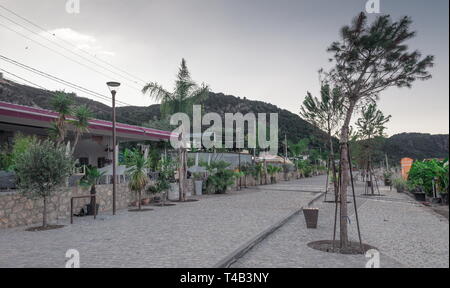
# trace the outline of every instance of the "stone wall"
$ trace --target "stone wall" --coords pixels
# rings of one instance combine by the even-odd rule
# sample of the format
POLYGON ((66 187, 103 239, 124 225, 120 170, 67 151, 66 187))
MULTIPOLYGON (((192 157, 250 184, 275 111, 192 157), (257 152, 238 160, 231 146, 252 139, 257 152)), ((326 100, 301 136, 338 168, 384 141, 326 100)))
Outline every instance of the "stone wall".
MULTIPOLYGON (((29 199, 23 196, 17 191, 12 193, 0 193, 0 228, 8 228, 39 223, 42 221, 43 199, 29 199)), ((54 223, 59 220, 68 219, 70 216, 70 199, 76 196, 89 195, 89 189, 80 187, 71 187, 69 188, 61 188, 50 197, 48 203, 47 214, 49 223, 54 223)), ((112 210, 112 185, 96 185, 97 195, 97 203, 101 212, 112 210)), ((130 192, 126 184, 121 184, 117 186, 116 201, 117 209, 123 209, 127 208, 130 202, 135 201, 136 195, 130 192)), ((90 199, 74 199, 74 213, 78 213, 83 206, 89 203, 90 199)))
MULTIPOLYGON (((42 222, 42 217, 43 203, 42 199, 29 199, 16 192, 11 193, 0 193, 0 228, 7 228, 33 224, 42 222)), ((70 199, 76 196, 89 195, 89 188, 76 187, 62 188, 48 199, 48 219, 49 223, 54 223, 60 220, 68 219, 70 216, 70 199)), ((97 195, 97 202, 100 206, 100 212, 103 212, 112 210, 112 185, 96 185, 97 195)), ((137 201, 137 195, 129 191, 127 184, 119 184, 117 188, 117 209, 125 209, 133 202, 137 201)), ((265 183, 264 176, 261 183, 259 178, 258 180, 251 176, 241 178, 243 187, 248 187, 257 186, 265 183)), ((83 206, 89 203, 90 199, 74 199, 74 213, 78 213, 83 206)), ((195 195, 194 188, 194 180, 188 179, 187 183, 188 195, 195 195)), ((287 177, 290 181, 300 176, 295 172, 290 172, 287 177)), ((276 177, 278 182, 284 181, 287 176, 280 172, 276 177)), ((237 180, 229 190, 235 190, 239 182, 237 180)), ((270 184, 270 176, 267 177, 268 184, 270 184)), ((142 197, 148 197, 143 192, 142 197)))

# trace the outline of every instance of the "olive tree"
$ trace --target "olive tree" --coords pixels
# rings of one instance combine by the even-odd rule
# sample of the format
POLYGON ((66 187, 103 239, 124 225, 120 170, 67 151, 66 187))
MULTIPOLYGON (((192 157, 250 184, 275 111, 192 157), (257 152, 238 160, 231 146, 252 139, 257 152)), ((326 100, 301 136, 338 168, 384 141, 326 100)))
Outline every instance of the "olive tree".
POLYGON ((408 17, 404 17, 394 22, 389 15, 379 16, 369 25, 365 13, 360 13, 355 19, 352 24, 341 29, 340 40, 333 43, 328 50, 332 55, 330 60, 333 64, 333 68, 328 73, 335 85, 341 88, 345 102, 345 114, 340 132, 340 140, 342 176, 341 183, 342 187, 340 195, 340 236, 341 248, 345 250, 349 245, 347 226, 348 213, 347 204, 347 190, 350 179, 350 166, 348 158, 348 151, 349 129, 354 111, 364 104, 376 101, 380 93, 390 87, 411 87, 416 80, 426 80, 432 78, 428 68, 433 66, 434 56, 424 56, 418 51, 411 51, 406 43, 417 34, 409 29, 413 21, 408 17))
POLYGON ((49 197, 56 191, 59 186, 62 186, 73 171, 73 161, 70 155, 64 146, 52 142, 48 140, 37 141, 32 144, 26 152, 20 155, 16 162, 15 170, 18 180, 19 187, 25 196, 32 199, 38 198, 42 198, 43 202, 43 227, 47 227, 47 202, 49 197))
POLYGON ((338 87, 333 87, 326 81, 324 81, 321 86, 321 98, 314 97, 308 91, 301 108, 300 113, 303 118, 320 129, 326 131, 327 133, 329 144, 329 160, 328 164, 331 164, 333 175, 332 179, 333 179, 335 194, 337 197, 338 186, 337 180, 337 170, 335 162, 335 151, 333 143, 333 136, 342 118, 343 112, 343 99, 341 91, 338 87))

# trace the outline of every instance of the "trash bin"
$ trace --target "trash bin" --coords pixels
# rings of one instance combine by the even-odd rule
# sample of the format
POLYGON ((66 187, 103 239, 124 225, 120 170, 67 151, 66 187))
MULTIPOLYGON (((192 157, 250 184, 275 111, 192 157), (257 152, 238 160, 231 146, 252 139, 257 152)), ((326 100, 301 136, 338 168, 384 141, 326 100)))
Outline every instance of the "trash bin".
POLYGON ((305 208, 304 207, 303 212, 308 230, 309 229, 316 229, 317 227, 318 220, 319 210, 318 208, 305 208))

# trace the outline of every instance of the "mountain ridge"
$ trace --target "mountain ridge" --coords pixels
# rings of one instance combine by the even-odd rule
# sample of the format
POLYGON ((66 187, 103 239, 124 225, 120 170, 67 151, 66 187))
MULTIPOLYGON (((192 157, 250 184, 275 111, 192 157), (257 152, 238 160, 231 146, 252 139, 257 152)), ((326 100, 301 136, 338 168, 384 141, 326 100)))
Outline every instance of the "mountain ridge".
MULTIPOLYGON (((298 115, 269 103, 257 100, 252 100, 222 93, 216 93, 210 92, 209 97, 202 102, 204 113, 215 112, 222 116, 226 113, 278 113, 279 117, 279 138, 284 140, 285 134, 289 141, 295 143, 304 138, 311 138, 311 148, 327 150, 327 137, 325 133, 303 119, 298 115)), ((390 159, 397 161, 403 157, 410 157, 415 159, 436 158, 447 158, 449 147, 449 134, 409 133, 404 132, 387 137, 381 145, 380 154, 388 154, 390 159)), ((42 108, 51 110, 50 100, 53 92, 19 84, 5 79, 0 79, 0 100, 17 104, 42 108)), ((118 107, 116 111, 117 121, 135 125, 142 125, 160 117, 159 103, 148 106, 130 106, 118 107)), ((76 105, 87 105, 93 112, 96 118, 107 120, 112 120, 109 106, 94 100, 78 96, 74 93, 67 93, 74 97, 76 105)), ((280 140, 280 152, 283 151, 282 144, 280 140)))

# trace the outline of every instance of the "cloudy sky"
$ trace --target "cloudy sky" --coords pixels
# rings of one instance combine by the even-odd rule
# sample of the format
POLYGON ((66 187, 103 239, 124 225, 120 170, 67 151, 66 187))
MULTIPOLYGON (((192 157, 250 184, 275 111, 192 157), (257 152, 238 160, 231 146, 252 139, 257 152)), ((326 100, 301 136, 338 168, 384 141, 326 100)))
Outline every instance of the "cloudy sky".
MULTIPOLYGON (((366 0, 129 0, 80 0, 80 13, 73 13, 76 9, 66 9, 67 0, 0 0, 0 5, 16 13, 15 15, 0 7, 0 54, 19 62, 105 95, 109 92, 104 83, 110 79, 124 83, 117 98, 126 103, 144 106, 154 103, 139 91, 145 81, 156 81, 171 90, 181 57, 186 58, 194 80, 209 84, 213 91, 268 102, 297 113, 307 90, 316 95, 319 89, 317 73, 319 68, 328 66, 326 49, 332 41, 337 40, 339 29, 365 8, 366 0), (27 20, 38 25, 33 27, 27 20)), ((432 70, 433 80, 416 83, 412 89, 391 89, 381 94, 380 107, 385 113, 393 116, 387 132, 391 135, 401 132, 449 133, 449 0, 381 0, 381 13, 389 14, 396 18, 406 15, 412 16, 418 36, 409 43, 411 47, 436 56, 436 67, 432 70)), ((75 90, 34 74, 0 59, 0 67, 23 78, 50 89, 75 90)), ((79 95, 99 100, 80 92, 79 95)), ((6 78, 17 79, 6 73, 6 78)))

